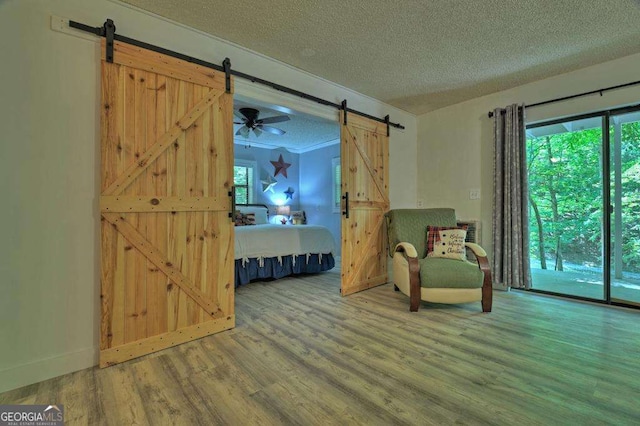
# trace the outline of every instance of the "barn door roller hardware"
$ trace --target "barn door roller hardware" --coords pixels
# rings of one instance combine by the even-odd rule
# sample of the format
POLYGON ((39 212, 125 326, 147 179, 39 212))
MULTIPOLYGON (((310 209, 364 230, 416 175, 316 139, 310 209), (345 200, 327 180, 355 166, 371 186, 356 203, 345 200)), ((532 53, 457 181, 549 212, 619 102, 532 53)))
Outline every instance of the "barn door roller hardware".
POLYGON ((107 19, 103 26, 103 32, 106 39, 106 61, 112 64, 113 60, 114 41, 115 31, 115 26, 113 20, 107 19))
POLYGON ((225 89, 226 93, 230 93, 231 91, 231 63, 229 58, 227 56, 223 62, 223 67, 225 74, 225 89))
POLYGON ((341 103, 341 109, 343 112, 343 123, 346 127, 347 123, 347 101, 345 98, 341 103))
POLYGON ((116 28, 112 19, 107 19, 102 27, 93 27, 70 20, 69 23, 69 27, 91 33, 106 38, 106 49, 105 56, 107 62, 112 63, 113 59, 114 41, 116 38, 115 32, 116 28))
POLYGON ((163 54, 219 71, 225 73, 227 91, 230 91, 230 77, 231 75, 270 87, 276 90, 306 99, 344 111, 344 123, 346 124, 346 118, 347 112, 352 113, 382 123, 387 123, 389 127, 394 127, 400 129, 406 129, 403 125, 396 123, 355 110, 347 108, 345 99, 341 104, 333 102, 266 80, 235 70, 231 70, 231 65, 227 57, 222 66, 199 59, 144 42, 117 34, 115 34, 115 26, 112 19, 108 19, 102 27, 94 27, 74 21, 70 20, 68 25, 72 28, 95 34, 95 35, 107 38, 107 62, 113 62, 113 40, 127 43, 132 45, 163 54), (111 60, 109 60, 109 37, 111 37, 111 60))

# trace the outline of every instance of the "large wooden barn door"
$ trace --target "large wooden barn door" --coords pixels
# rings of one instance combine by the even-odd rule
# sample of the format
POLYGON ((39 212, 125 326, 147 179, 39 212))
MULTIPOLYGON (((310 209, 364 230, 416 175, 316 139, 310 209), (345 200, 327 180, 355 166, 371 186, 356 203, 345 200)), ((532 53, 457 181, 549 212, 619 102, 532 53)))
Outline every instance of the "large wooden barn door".
POLYGON ((115 42, 114 63, 105 62, 103 41, 101 125, 101 194, 100 198, 102 246, 100 366, 104 367, 234 327, 234 270, 233 227, 229 217, 233 156, 232 128, 233 94, 225 92, 225 75, 210 69, 127 44, 115 42))
POLYGON ((341 292, 343 296, 379 285, 387 282, 386 231, 384 224, 384 214, 389 210, 388 183, 388 140, 386 124, 381 123, 349 113, 346 125, 341 114, 341 136, 342 208, 343 212, 342 223, 342 259, 341 263, 342 273, 341 292))

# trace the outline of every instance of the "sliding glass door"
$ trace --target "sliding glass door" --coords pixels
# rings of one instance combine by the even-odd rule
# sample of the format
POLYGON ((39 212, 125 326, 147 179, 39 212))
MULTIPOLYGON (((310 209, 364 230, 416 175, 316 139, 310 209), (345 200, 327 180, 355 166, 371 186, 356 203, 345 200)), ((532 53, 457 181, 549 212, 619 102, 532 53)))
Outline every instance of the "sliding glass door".
POLYGON ((552 122, 542 126, 532 126, 527 129, 527 151, 529 187, 531 260, 533 288, 553 292, 601 300, 605 297, 604 286, 602 247, 603 235, 603 204, 602 155, 603 137, 601 117, 588 117, 569 121, 552 122))
POLYGON ((583 298, 628 304, 640 304, 640 112, 638 108, 616 110, 527 126, 527 149, 529 190, 530 248, 533 289, 583 298))
POLYGON ((624 303, 640 304, 640 111, 636 111, 610 115, 610 155, 611 233, 612 238, 611 251, 611 300, 624 303))

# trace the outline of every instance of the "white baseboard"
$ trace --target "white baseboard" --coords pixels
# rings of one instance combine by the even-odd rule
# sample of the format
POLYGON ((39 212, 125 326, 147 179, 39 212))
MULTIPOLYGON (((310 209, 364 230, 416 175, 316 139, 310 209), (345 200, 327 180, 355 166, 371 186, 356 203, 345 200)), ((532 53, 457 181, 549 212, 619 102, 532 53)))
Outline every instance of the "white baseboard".
POLYGON ((98 348, 87 348, 74 352, 72 352, 49 358, 39 360, 1 370, 0 371, 0 393, 15 389, 52 378, 94 366, 98 364, 99 354, 98 348))

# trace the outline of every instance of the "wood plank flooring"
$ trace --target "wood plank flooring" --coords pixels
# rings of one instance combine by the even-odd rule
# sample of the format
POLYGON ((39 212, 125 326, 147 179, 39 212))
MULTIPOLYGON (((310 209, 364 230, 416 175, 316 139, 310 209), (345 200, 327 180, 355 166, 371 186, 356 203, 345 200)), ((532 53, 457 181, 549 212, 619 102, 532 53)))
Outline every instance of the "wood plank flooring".
POLYGON ((91 368, 2 394, 0 404, 19 403, 64 404, 68 425, 182 424, 187 425, 288 425, 403 424, 436 425, 459 424, 540 425, 640 424, 640 312, 516 292, 495 292, 493 313, 482 315, 480 303, 454 306, 423 303, 418 313, 408 312, 408 299, 389 284, 343 298, 339 294, 339 271, 262 283, 252 283, 236 290, 237 328, 106 369, 91 368))

